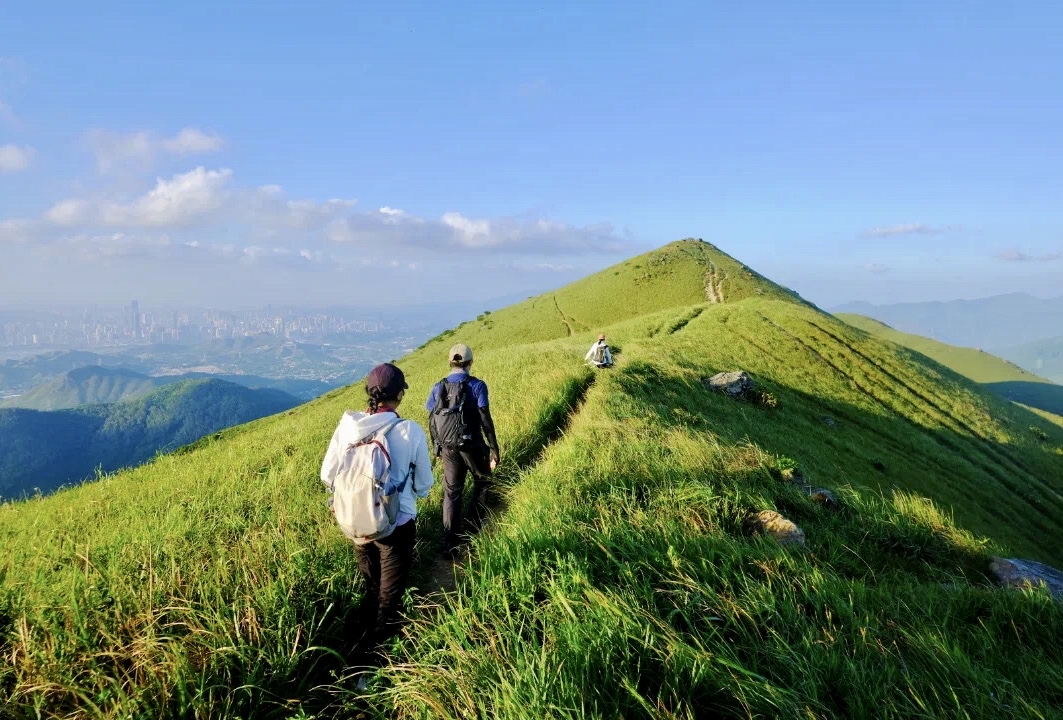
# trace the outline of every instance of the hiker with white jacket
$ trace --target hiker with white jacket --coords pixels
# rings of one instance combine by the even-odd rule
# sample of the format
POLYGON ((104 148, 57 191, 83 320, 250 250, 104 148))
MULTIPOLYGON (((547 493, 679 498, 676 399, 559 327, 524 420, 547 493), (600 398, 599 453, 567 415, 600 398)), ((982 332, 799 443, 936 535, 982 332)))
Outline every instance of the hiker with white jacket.
POLYGON ((605 333, 599 335, 598 339, 591 347, 585 356, 585 361, 589 361, 597 367, 610 367, 613 362, 611 353, 607 343, 605 333))
POLYGON ((416 422, 400 418, 397 411, 408 387, 401 369, 389 362, 374 367, 365 380, 369 406, 365 412, 345 411, 333 435, 321 467, 320 480, 331 490, 335 490, 333 508, 344 532, 355 544, 358 564, 365 581, 365 594, 360 610, 360 627, 365 634, 359 646, 368 653, 397 632, 402 610, 402 600, 413 562, 416 533, 417 498, 425 498, 435 482, 425 432, 416 422), (383 516, 386 530, 362 537, 343 524, 348 517, 353 518, 350 524, 365 523, 364 514, 373 512, 357 506, 357 496, 350 503, 356 506, 349 510, 340 494, 351 493, 342 486, 349 482, 351 464, 360 461, 353 454, 365 451, 376 452, 375 461, 386 456, 391 461, 386 480, 392 494, 383 500, 389 507, 397 497, 397 504, 388 509, 395 514, 390 518, 383 516))

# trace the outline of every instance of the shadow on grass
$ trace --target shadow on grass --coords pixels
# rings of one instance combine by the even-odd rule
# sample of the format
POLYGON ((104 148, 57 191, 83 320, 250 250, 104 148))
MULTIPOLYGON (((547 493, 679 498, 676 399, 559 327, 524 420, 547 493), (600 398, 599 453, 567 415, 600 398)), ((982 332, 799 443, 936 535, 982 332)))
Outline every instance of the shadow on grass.
POLYGON ((619 372, 615 381, 634 402, 616 410, 649 415, 654 423, 711 432, 723 443, 737 447, 750 442, 777 456, 795 459, 813 485, 834 489, 850 486, 876 490, 888 496, 893 489, 928 498, 954 516, 958 526, 995 541, 1011 551, 1058 566, 1063 565, 1063 540, 1056 531, 1063 515, 1063 458, 1039 428, 1047 423, 1030 411, 1014 407, 1024 426, 1011 428, 1016 435, 1030 434, 1022 447, 944 429, 926 427, 893 412, 874 413, 847 403, 815 396, 756 376, 758 386, 778 397, 779 407, 772 409, 730 399, 708 389, 698 377, 670 375, 649 364, 633 361, 619 372))

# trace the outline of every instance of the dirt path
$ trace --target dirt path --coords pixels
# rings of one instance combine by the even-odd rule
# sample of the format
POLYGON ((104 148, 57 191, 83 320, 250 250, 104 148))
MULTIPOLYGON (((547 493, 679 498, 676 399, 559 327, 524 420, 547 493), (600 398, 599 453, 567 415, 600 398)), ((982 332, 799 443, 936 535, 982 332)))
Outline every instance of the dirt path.
POLYGON ((556 296, 552 296, 556 309, 562 321, 565 325, 568 331, 569 336, 572 336, 574 333, 573 328, 564 314, 561 310, 557 301, 556 296))
POLYGON ((705 286, 706 296, 709 302, 723 304, 725 301, 722 288, 724 278, 719 276, 717 270, 715 263, 708 261, 709 269, 705 276, 705 286))

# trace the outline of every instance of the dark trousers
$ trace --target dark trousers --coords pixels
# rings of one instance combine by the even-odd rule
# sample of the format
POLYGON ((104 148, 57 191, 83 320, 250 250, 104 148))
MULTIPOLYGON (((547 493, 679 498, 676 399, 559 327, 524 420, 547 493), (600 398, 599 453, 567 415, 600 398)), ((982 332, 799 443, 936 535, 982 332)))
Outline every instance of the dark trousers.
POLYGON ((367 544, 355 546, 358 564, 365 581, 365 593, 359 613, 359 624, 364 633, 359 645, 367 652, 397 632, 402 610, 402 599, 413 563, 416 532, 416 521, 412 519, 394 530, 389 536, 367 544))
POLYGON ((445 546, 452 547, 458 543, 459 537, 463 532, 463 494, 468 473, 473 475, 473 489, 468 512, 468 516, 473 530, 478 529, 486 515, 488 498, 492 483, 488 449, 484 447, 474 447, 467 449, 443 448, 442 455, 444 475, 443 522, 444 529, 443 542, 445 546))

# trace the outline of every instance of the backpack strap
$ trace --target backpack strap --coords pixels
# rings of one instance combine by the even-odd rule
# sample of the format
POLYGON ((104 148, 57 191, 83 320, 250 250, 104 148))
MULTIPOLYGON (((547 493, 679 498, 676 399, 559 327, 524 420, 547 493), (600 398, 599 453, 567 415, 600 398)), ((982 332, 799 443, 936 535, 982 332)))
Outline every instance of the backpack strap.
MULTIPOLYGON (((395 493, 401 493, 404 489, 407 481, 411 481, 416 492, 415 475, 416 464, 411 462, 410 467, 402 481, 395 486, 395 493)), ((395 420, 373 434, 370 438, 383 437, 400 423, 411 421, 400 417, 395 420)), ((372 439, 371 442, 377 442, 387 458, 390 465, 391 461, 390 454, 379 440, 372 439)))
POLYGON ((439 383, 439 395, 437 399, 437 404, 447 403, 444 405, 439 405, 448 408, 453 406, 449 404, 450 399, 447 393, 447 386, 451 384, 457 384, 459 388, 458 392, 454 399, 457 400, 467 388, 470 376, 466 375, 456 383, 451 383, 444 377, 439 383))

